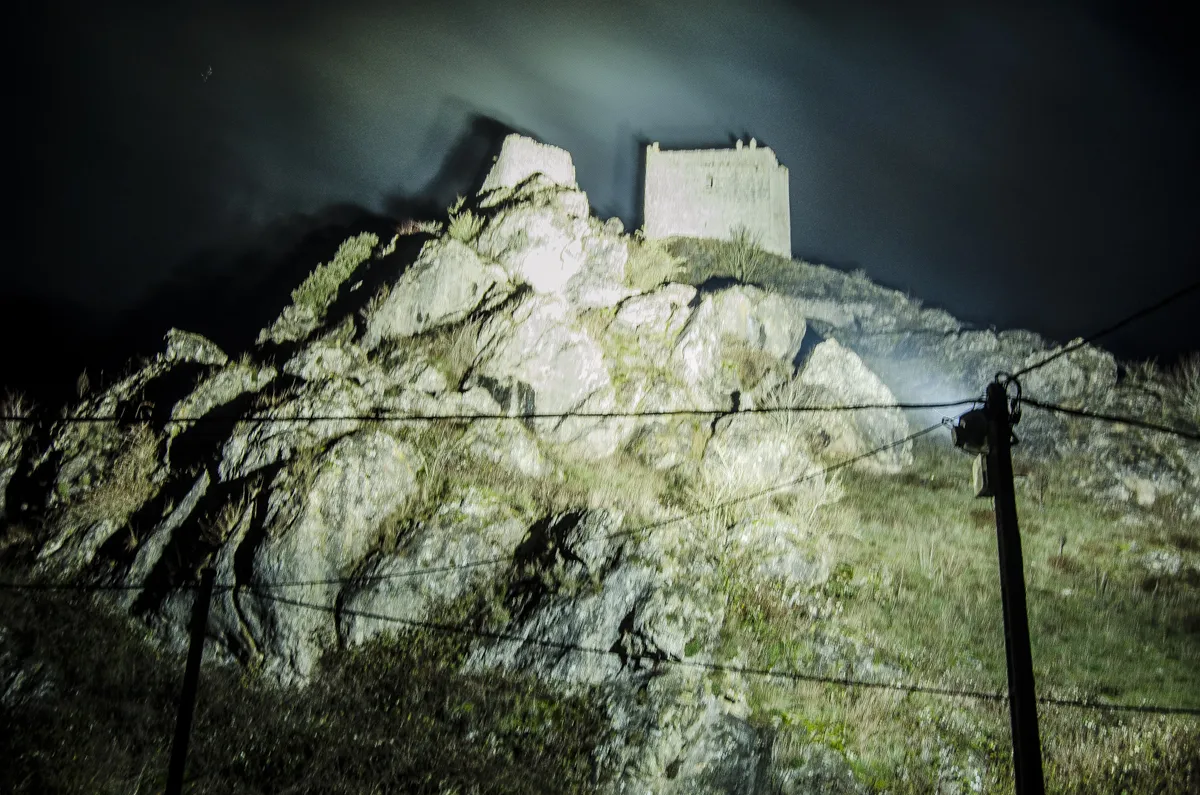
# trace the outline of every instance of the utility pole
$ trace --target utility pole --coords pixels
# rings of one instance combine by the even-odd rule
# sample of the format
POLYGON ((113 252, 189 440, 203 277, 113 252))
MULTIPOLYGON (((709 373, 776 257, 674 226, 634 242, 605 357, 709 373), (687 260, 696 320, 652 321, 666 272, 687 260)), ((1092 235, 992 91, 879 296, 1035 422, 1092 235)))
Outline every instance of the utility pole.
POLYGON ((189 649, 175 733, 171 749, 165 795, 181 795, 190 733, 193 716, 208 617, 215 576, 214 568, 207 567, 203 570, 194 605, 189 649))
POLYGON ((1017 795, 1044 795, 1044 785, 1023 571, 1023 563, 1017 517, 1011 453, 1011 423, 1006 384, 996 382, 988 386, 985 410, 988 421, 987 480, 994 497, 1004 621, 1015 785, 1017 795))

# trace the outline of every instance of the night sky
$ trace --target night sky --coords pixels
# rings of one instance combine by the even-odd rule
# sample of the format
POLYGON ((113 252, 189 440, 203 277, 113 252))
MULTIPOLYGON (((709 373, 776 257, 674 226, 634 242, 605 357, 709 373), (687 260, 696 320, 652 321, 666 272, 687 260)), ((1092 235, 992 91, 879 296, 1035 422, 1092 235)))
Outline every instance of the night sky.
MULTIPOLYGON (((739 134, 771 146, 790 170, 794 254, 869 275, 976 324, 1030 328, 1061 341, 1090 332, 1200 276, 1196 145, 1200 138, 1189 28, 1163 11, 1126 14, 1095 3, 1034 10, 1007 3, 894 4, 725 2, 549 3, 186 2, 66 4, 50 0, 29 24, 10 73, 17 144, 10 167, 21 204, 0 281, 1 382, 74 381, 87 362, 111 363, 155 348, 154 338, 173 323, 217 335, 273 293, 263 285, 302 278, 280 262, 317 231, 444 206, 468 186, 497 135, 514 128, 570 150, 596 213, 636 225, 640 148, 649 139, 671 146, 727 146, 739 134)), ((1200 297, 1194 297, 1108 341, 1121 357, 1168 357, 1200 348, 1200 297)))

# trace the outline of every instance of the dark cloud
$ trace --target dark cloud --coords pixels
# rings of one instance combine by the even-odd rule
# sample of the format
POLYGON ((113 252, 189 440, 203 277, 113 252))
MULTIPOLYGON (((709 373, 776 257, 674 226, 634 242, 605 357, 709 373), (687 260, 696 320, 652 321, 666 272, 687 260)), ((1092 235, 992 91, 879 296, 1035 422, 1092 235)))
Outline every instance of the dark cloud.
MULTIPOLYGON (((1029 327, 1061 339, 1082 334, 1195 275, 1197 199, 1190 185, 1200 125, 1182 69, 1190 59, 1168 21, 1081 7, 1034 10, 997 4, 911 6, 902 14, 885 5, 700 2, 550 3, 446 2, 421 6, 351 1, 336 3, 50 4, 33 78, 41 90, 29 113, 39 235, 28 260, 4 275, 15 294, 82 303, 104 319, 139 303, 195 265, 198 252, 247 243, 272 224, 349 203, 382 213, 426 192, 472 119, 484 116, 569 149, 595 208, 636 223, 637 140, 660 140, 666 145, 724 144, 734 135, 754 135, 775 149, 792 174, 793 239, 796 253, 855 268, 978 322, 1029 327)), ((1177 313, 1131 331, 1116 341, 1124 353, 1167 355, 1199 346, 1198 332, 1177 313)))

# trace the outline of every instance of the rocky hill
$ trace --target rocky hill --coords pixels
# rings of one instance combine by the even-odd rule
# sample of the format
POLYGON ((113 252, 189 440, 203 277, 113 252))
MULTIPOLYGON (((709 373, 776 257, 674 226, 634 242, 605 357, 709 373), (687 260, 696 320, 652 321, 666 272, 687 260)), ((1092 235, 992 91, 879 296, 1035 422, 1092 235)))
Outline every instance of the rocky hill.
MULTIPOLYGON (((560 166, 550 177, 506 148, 481 190, 438 223, 406 224, 400 231, 426 240, 415 262, 398 261, 395 237, 353 236, 299 285, 277 319, 241 351, 224 351, 199 335, 174 329, 159 352, 72 406, 7 422, 0 433, 0 498, 8 580, 114 586, 97 600, 151 633, 155 648, 185 649, 198 570, 211 564, 218 584, 207 629, 212 670, 249 671, 256 698, 310 699, 360 649, 442 648, 436 667, 461 695, 480 681, 536 682, 539 703, 580 710, 594 731, 574 746, 562 739, 567 712, 539 712, 524 726, 471 725, 471 704, 422 728, 381 728, 383 734, 458 726, 470 752, 535 736, 561 787, 500 775, 530 763, 502 756, 472 768, 416 759, 424 783, 380 784, 387 791, 823 792, 987 791, 1008 781, 1006 713, 992 702, 817 681, 824 678, 1001 691, 1004 663, 990 507, 970 498, 970 462, 940 434, 908 437, 970 407, 902 411, 889 404, 975 399, 998 371, 1014 372, 1056 349, 1032 333, 974 329, 866 278, 762 253, 751 241, 649 240, 591 216, 587 197, 560 166)), ((1199 692, 1200 446, 1167 434, 1025 410, 1017 453, 1038 680, 1043 693, 1091 699, 1175 701, 1199 692)), ((1048 774, 1061 783, 1196 785, 1196 721, 1048 711, 1044 716, 1048 774)), ((1086 345, 1023 378, 1024 393, 1046 401, 1199 427, 1195 384, 1121 366, 1106 351, 1086 345)), ((69 684, 15 617, 0 638, 0 668, 12 714, 35 715, 69 684)), ((273 791, 219 776, 195 791, 273 791)), ((53 776, 26 758, 28 776, 53 776)))

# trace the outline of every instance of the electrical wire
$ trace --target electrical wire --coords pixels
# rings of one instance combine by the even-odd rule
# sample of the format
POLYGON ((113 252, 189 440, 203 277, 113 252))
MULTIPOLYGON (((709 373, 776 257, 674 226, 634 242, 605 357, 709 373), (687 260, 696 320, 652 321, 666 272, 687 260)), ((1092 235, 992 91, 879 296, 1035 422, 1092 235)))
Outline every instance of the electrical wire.
POLYGON ((1053 354, 1012 374, 1011 378, 1018 378, 1032 371, 1045 366, 1061 357, 1114 332, 1163 308, 1181 298, 1200 289, 1200 281, 1196 281, 1179 289, 1156 302, 1137 311, 1073 344, 1066 346, 1053 354))
POLYGON ((1154 431, 1175 436, 1192 441, 1200 441, 1200 433, 1126 416, 1108 414, 1082 409, 1075 409, 1022 396, 1021 403, 1046 411, 1083 418, 1122 424, 1154 431))
MULTIPOLYGON (((661 666, 698 669, 716 673, 734 674, 789 681, 825 684, 849 688, 858 687, 1000 702, 1007 702, 1008 694, 978 689, 958 689, 917 683, 895 682, 838 677, 798 671, 744 666, 731 666, 700 660, 688 661, 657 654, 624 652, 502 632, 483 630, 473 627, 397 617, 371 611, 317 604, 251 589, 250 592, 264 599, 289 606, 327 613, 336 616, 347 616, 401 625, 416 629, 481 638, 503 642, 602 656, 614 655, 622 658, 626 665, 630 659, 648 663, 652 669, 661 666)), ((1036 699, 1041 704, 1107 711, 1128 711, 1151 714, 1172 714, 1200 716, 1200 708, 1154 705, 1116 704, 1044 696, 1036 699)))
MULTIPOLYGON (((490 632, 463 626, 407 619, 344 607, 336 608, 269 593, 264 588, 358 583, 438 573, 509 563, 510 558, 494 558, 457 565, 415 570, 380 576, 276 583, 225 584, 214 586, 214 590, 248 593, 280 604, 405 625, 414 628, 471 635, 506 642, 515 642, 560 650, 602 655, 620 654, 614 651, 499 632, 490 632)), ((677 660, 660 655, 628 654, 623 658, 666 665, 792 681, 820 683, 846 687, 859 687, 952 697, 961 697, 1000 702, 1008 699, 1005 693, 947 688, 915 683, 871 681, 794 671, 722 665, 701 661, 677 660)), ((754 493, 723 501, 703 509, 649 525, 597 536, 594 541, 653 530, 790 488, 817 477, 831 473, 935 431, 944 425, 939 422, 901 439, 797 478, 754 493)), ((1076 699, 1040 697, 1036 700, 1042 704, 1111 711, 1132 711, 1142 713, 1200 715, 1200 708, 1151 705, 1107 704, 1076 699)), ((145 585, 76 585, 0 583, 0 589, 46 591, 124 591, 141 589, 145 585)), ((174 587, 196 588, 196 582, 174 587)))
MULTIPOLYGON (((726 500, 698 510, 678 515, 649 524, 596 536, 590 540, 604 540, 641 533, 649 533, 668 526, 792 488, 905 444, 940 429, 944 424, 938 423, 899 439, 837 463, 755 492, 726 500)), ((274 588, 356 584, 363 584, 387 580, 439 574, 467 569, 511 564, 511 557, 493 557, 459 564, 409 570, 382 575, 274 582, 222 583, 213 586, 218 589, 227 590, 235 588, 258 587, 274 588)), ((58 590, 69 591, 136 590, 144 588, 145 584, 84 585, 21 583, 0 583, 1 590, 58 590)), ((196 587, 197 583, 187 583, 184 587, 196 587)))
MULTIPOLYGON (((281 417, 262 414, 228 415, 211 414, 194 417, 172 418, 160 421, 165 425, 182 425, 204 423, 285 423, 339 421, 386 422, 423 422, 491 420, 520 420, 611 419, 713 416, 744 414, 819 413, 871 410, 922 410, 953 407, 972 404, 976 398, 955 401, 920 403, 870 403, 839 405, 762 407, 735 410, 725 409, 678 409, 620 412, 465 413, 429 414, 375 412, 358 414, 281 417)), ((74 415, 52 419, 33 418, 27 415, 0 415, 0 421, 24 422, 34 424, 75 423, 136 423, 143 420, 112 415, 74 415)))

